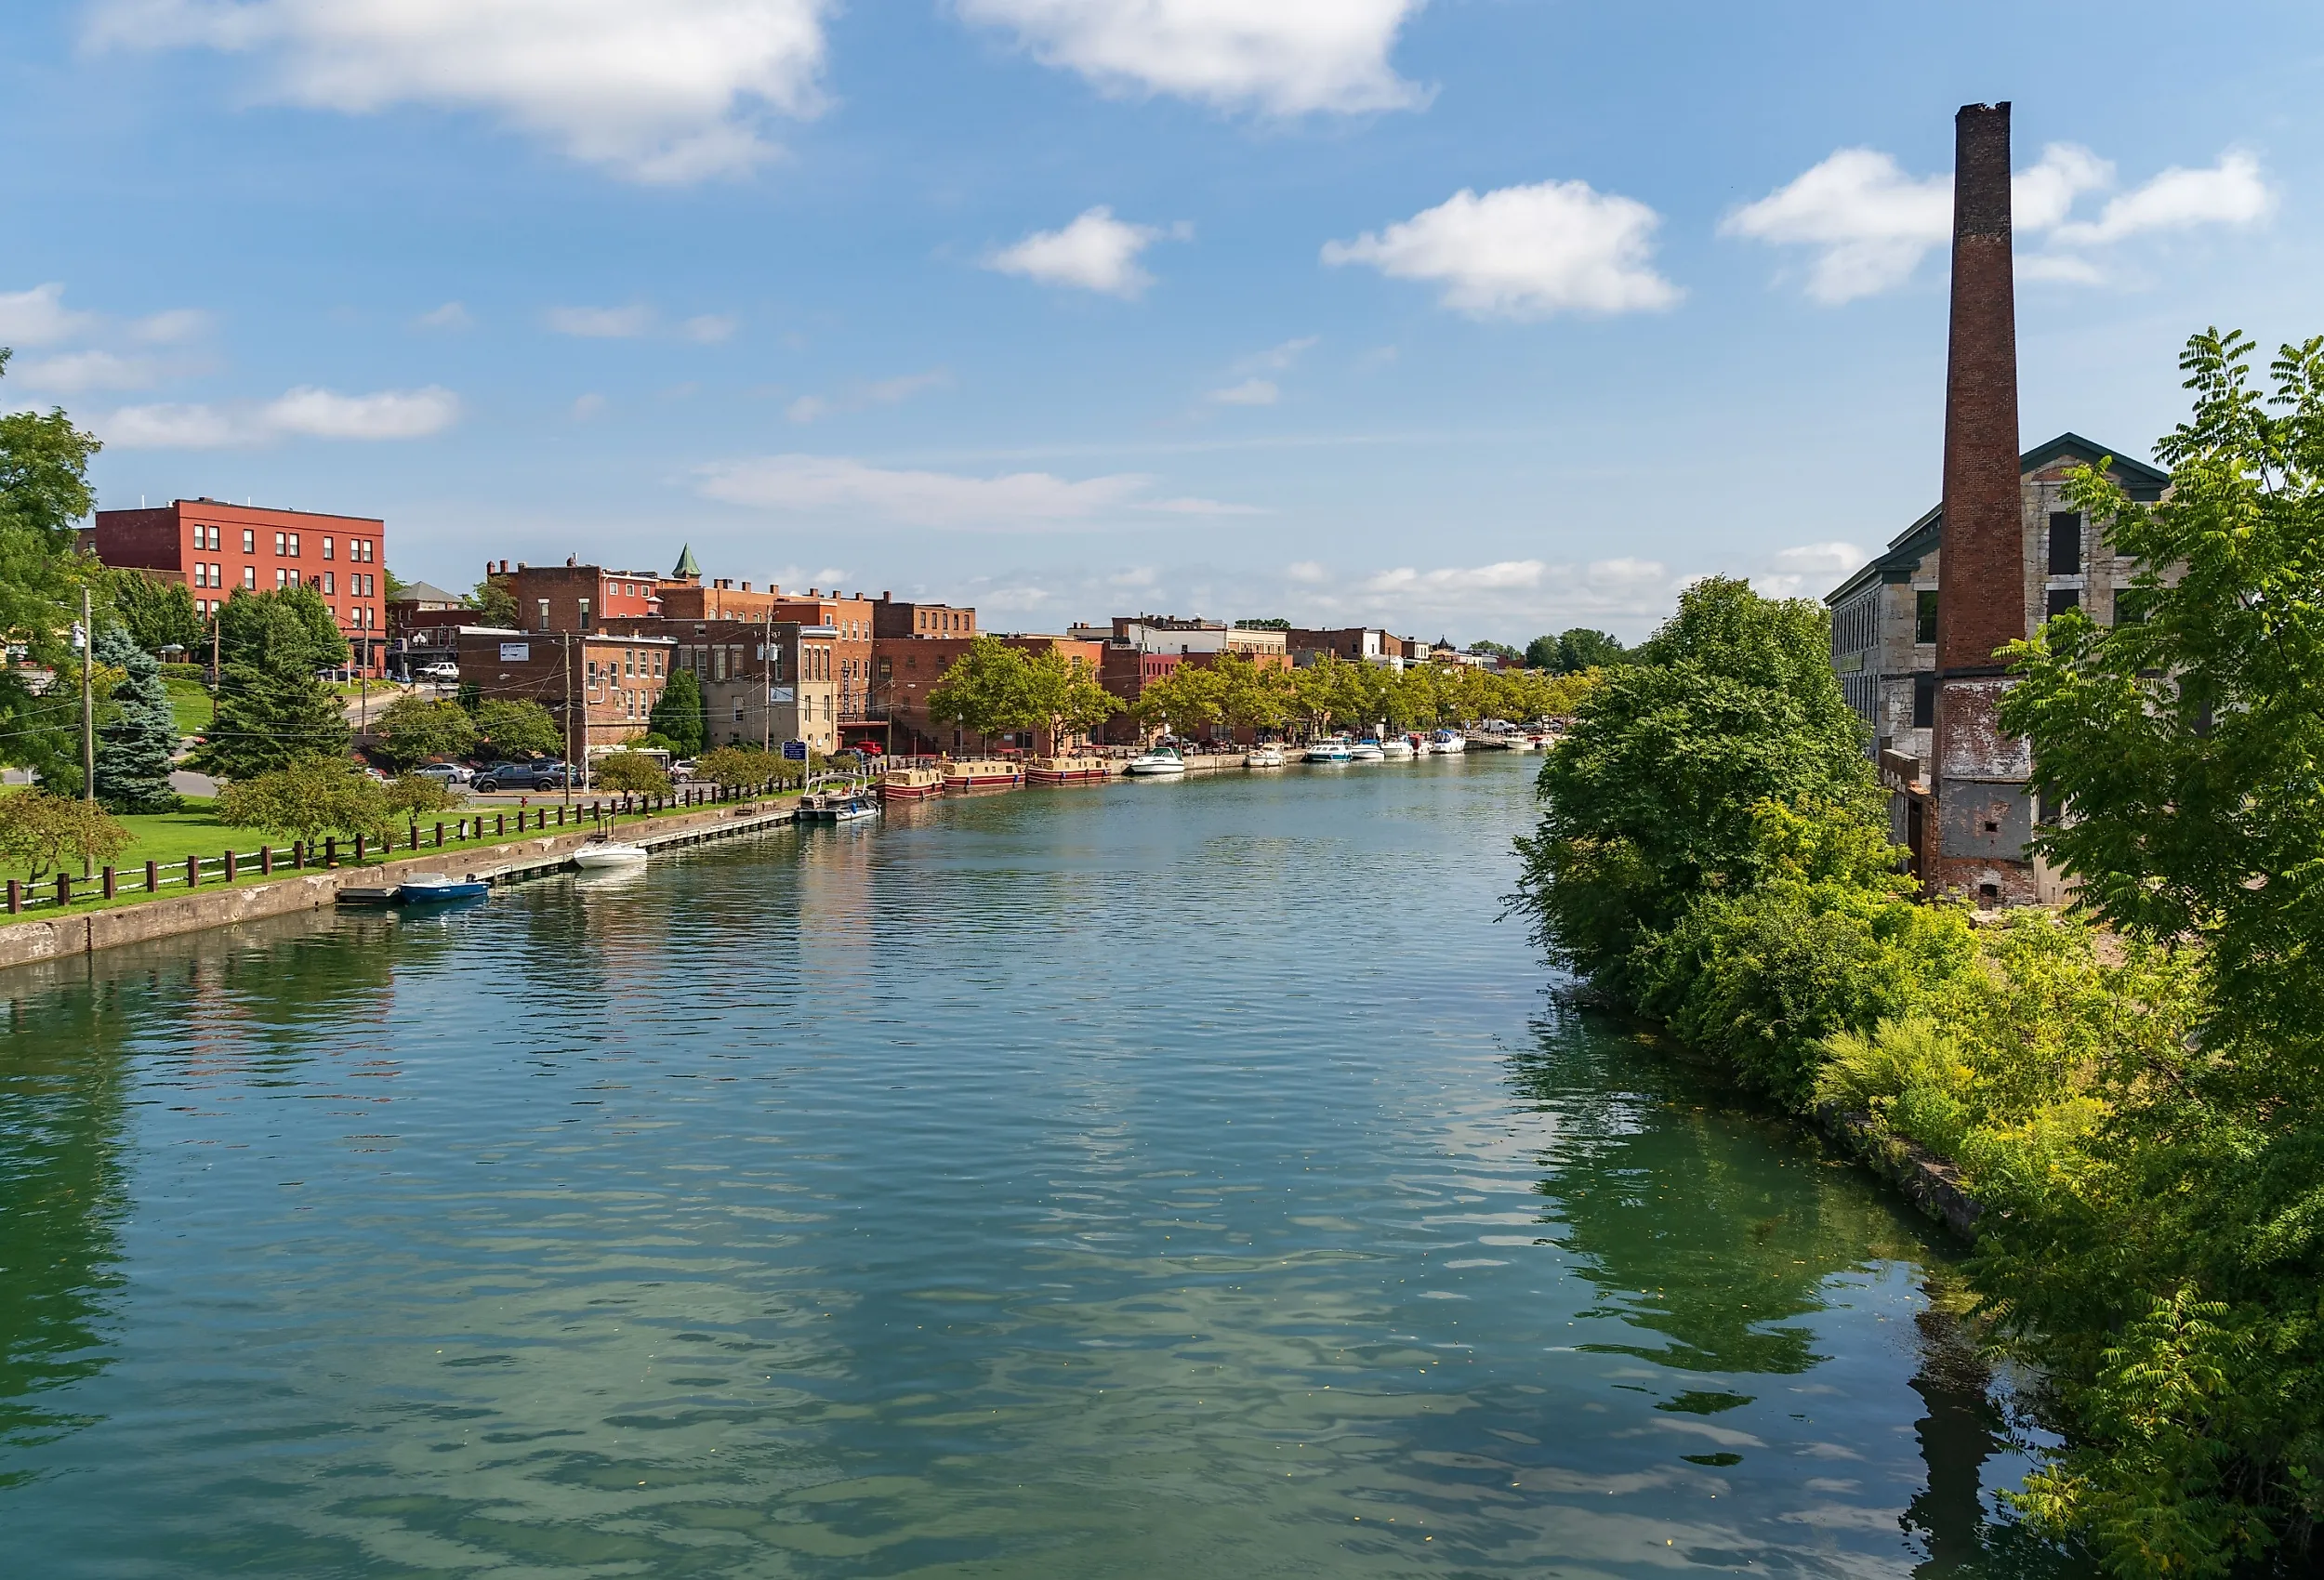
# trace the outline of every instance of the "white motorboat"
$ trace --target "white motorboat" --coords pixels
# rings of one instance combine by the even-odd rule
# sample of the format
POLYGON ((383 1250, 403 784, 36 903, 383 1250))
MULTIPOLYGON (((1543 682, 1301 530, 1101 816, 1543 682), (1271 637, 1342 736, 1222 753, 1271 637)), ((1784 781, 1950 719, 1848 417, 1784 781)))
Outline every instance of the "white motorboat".
POLYGON ((585 871, 626 867, 645 862, 649 858, 649 851, 642 846, 613 840, 601 840, 583 845, 574 854, 574 864, 585 871))
POLYGON ((1367 738, 1352 743, 1348 749, 1348 759, 1352 762, 1376 762, 1383 760, 1385 756, 1382 742, 1367 738))
POLYGON ((848 797, 832 809, 828 821, 837 823, 846 823, 874 819, 879 815, 878 804, 866 794, 848 797))
POLYGON ((1459 732, 1447 729, 1438 729, 1430 739, 1429 748, 1433 755, 1459 755, 1466 752, 1467 739, 1459 732))
POLYGON ((1129 760, 1126 767, 1127 773, 1133 776, 1153 777, 1182 775, 1186 770, 1185 763, 1174 746, 1163 745, 1129 760))
POLYGON ((1315 742, 1310 744, 1303 753, 1303 761, 1310 763, 1345 764, 1351 760, 1349 743, 1343 739, 1333 738, 1315 742))
POLYGON ((1287 759, 1282 747, 1274 744, 1264 744, 1256 746, 1245 756, 1245 767, 1251 769, 1263 769, 1279 768, 1286 765, 1287 759))
POLYGON ((1416 756, 1412 743, 1405 736, 1392 736, 1378 743, 1381 756, 1386 759, 1410 759, 1416 756))

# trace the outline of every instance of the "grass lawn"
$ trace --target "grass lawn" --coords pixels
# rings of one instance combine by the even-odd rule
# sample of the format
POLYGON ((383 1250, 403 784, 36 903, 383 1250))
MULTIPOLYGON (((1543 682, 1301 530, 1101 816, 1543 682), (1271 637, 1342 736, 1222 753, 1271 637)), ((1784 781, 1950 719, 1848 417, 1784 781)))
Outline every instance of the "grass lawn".
POLYGON ((173 711, 176 729, 180 736, 201 734, 209 729, 212 718, 212 701, 207 689, 202 682, 169 676, 164 681, 173 711))
MULTIPOLYGON (((204 873, 204 889, 225 886, 217 862, 231 847, 242 861, 236 887, 277 879, 289 873, 290 845, 252 830, 228 828, 217 822, 209 799, 185 797, 181 810, 173 813, 123 816, 118 820, 131 830, 136 842, 112 862, 118 875, 116 899, 105 902, 95 878, 88 880, 89 899, 78 898, 81 884, 75 868, 76 900, 62 908, 51 902, 26 908, 25 919, 45 919, 184 894, 184 862, 191 855, 212 863, 204 873), (178 877, 152 897, 143 891, 143 867, 147 861, 158 862, 163 878, 178 877), (277 871, 271 879, 258 871, 257 853, 261 844, 275 845, 277 871)), ((516 808, 475 801, 443 814, 445 854, 589 826, 569 823, 561 830, 555 823, 554 800, 536 804, 552 808, 548 830, 515 833, 516 808), (484 832, 465 841, 454 837, 463 816, 484 832), (505 813, 511 828, 506 836, 489 832, 505 813)), ((372 854, 363 865, 433 854, 432 831, 437 818, 431 815, 421 823, 422 850, 412 852, 400 834, 391 857, 372 854)), ((706 808, 674 808, 658 814, 635 814, 616 826, 710 810, 706 808)), ((55 877, 52 871, 37 883, 24 882, 27 900, 36 892, 53 902, 55 877)), ((352 840, 341 840, 341 867, 352 867, 352 840)), ((587 806, 588 797, 575 800, 576 810, 587 806)), ((23 873, 0 874, 24 880, 23 873)), ((319 853, 310 862, 320 865, 319 853)))

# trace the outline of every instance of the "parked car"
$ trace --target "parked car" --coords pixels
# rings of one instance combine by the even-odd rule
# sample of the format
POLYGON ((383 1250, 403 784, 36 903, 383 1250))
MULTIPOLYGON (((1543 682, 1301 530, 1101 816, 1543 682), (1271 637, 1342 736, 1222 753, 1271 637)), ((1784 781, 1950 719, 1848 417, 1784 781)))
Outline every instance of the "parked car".
POLYGON ((453 763, 425 763, 410 770, 414 775, 438 780, 448 785, 467 785, 477 777, 472 770, 464 765, 453 763))
POLYGON ((562 788, 566 782, 566 766, 560 761, 545 760, 532 763, 495 763, 477 771, 472 778, 473 788, 482 793, 508 790, 534 791, 562 788))
POLYGON ((673 763, 669 766, 668 772, 674 783, 692 783, 699 771, 699 763, 693 759, 684 759, 673 763))
POLYGON ((441 661, 419 667, 413 673, 416 680, 446 684, 456 683, 459 678, 457 665, 448 661, 441 661))

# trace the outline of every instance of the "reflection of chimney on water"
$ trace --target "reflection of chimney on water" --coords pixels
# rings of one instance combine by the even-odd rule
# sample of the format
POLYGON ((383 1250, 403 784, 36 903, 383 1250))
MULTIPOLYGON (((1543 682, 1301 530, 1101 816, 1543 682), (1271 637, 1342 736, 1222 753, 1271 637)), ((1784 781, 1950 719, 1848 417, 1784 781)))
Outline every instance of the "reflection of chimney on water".
POLYGON ((2034 874, 2023 849, 2032 831, 2025 745, 2002 734, 1997 717, 2006 673, 1995 652, 2026 630, 2011 202, 2010 105, 1966 105, 1957 112, 1955 192, 1936 647, 1937 688, 1933 783, 1936 825, 1922 873, 1934 890, 1961 893, 1987 904, 2031 902, 2034 874))

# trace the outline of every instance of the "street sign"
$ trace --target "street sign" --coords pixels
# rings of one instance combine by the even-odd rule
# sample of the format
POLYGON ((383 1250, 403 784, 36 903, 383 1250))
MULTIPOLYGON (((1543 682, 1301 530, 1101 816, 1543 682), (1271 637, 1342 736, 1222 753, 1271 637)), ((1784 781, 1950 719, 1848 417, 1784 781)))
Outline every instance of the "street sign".
POLYGON ((805 742, 798 740, 789 740, 782 744, 782 756, 786 760, 804 761, 808 757, 808 747, 805 742))

